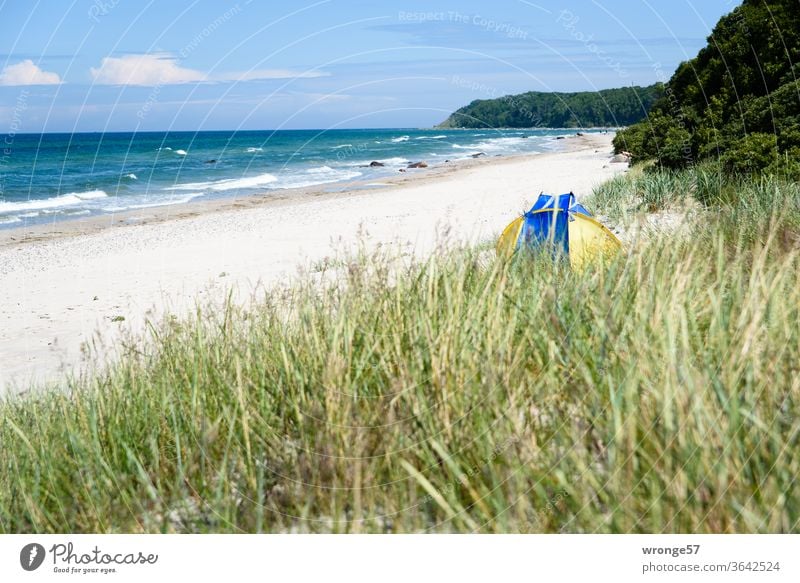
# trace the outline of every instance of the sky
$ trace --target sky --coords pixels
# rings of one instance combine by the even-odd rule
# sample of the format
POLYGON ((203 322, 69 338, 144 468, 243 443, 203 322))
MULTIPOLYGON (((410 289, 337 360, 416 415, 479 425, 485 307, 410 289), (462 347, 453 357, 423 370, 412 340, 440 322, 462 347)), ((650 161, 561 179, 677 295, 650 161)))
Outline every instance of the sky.
POLYGON ((443 120, 454 110, 474 100, 530 91, 582 91, 666 81, 680 62, 693 57, 704 44, 718 18, 739 4, 734 0, 537 0, 400 0, 241 0, 237 2, 189 0, 0 0, 0 133, 106 131, 221 130, 386 127, 429 127, 443 120))

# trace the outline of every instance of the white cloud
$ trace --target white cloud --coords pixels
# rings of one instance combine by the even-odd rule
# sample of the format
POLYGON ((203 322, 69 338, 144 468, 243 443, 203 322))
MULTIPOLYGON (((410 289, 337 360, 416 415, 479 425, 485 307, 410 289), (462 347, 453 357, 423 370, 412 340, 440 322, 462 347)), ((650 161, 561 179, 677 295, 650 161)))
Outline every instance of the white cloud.
POLYGON ((58 74, 44 71, 35 64, 29 59, 13 65, 6 66, 0 74, 0 85, 7 86, 32 85, 57 85, 62 82, 58 74))
POLYGON ((91 68, 91 73, 95 83, 109 85, 135 85, 150 86, 187 83, 205 80, 205 75, 198 71, 179 66, 175 58, 158 54, 144 55, 128 55, 120 57, 104 57, 99 68, 91 68))
POLYGON ((285 69, 263 69, 240 72, 222 73, 208 75, 200 71, 179 66, 177 58, 163 54, 143 54, 104 58, 98 68, 91 68, 91 73, 95 83, 107 85, 129 85, 150 86, 204 82, 241 82, 266 79, 315 78, 331 75, 327 72, 315 71, 296 71, 285 69))

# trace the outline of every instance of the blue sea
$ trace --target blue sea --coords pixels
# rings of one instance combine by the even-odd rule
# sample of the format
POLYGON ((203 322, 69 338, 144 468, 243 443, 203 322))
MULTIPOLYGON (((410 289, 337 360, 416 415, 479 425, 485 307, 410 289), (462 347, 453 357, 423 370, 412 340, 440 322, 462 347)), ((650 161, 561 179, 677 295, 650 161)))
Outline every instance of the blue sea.
POLYGON ((425 160, 431 167, 481 153, 490 156, 549 151, 560 146, 555 136, 571 134, 570 130, 456 130, 366 129, 360 130, 235 131, 143 133, 20 134, 0 136, 0 227, 17 227, 73 218, 188 203, 199 200, 282 191, 320 185, 333 191, 356 182, 363 188, 380 188, 382 179, 395 175, 410 163, 425 160), (385 166, 369 167, 373 160, 385 166))

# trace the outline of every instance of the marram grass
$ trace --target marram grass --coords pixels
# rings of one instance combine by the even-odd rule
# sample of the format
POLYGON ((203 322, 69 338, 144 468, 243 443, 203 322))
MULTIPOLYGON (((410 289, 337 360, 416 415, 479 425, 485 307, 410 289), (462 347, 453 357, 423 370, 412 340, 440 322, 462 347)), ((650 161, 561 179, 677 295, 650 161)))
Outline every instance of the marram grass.
POLYGON ((198 309, 194 319, 159 323, 106 374, 70 382, 68 389, 32 393, 0 403, 0 532, 20 532, 797 532, 800 518, 797 478, 800 473, 800 255, 781 235, 792 223, 759 214, 745 238, 723 219, 730 211, 709 213, 680 238, 666 236, 641 244, 612 262, 575 273, 542 258, 498 262, 491 252, 460 249, 405 267, 383 255, 353 258, 327 286, 306 282, 276 292, 249 308, 198 309))

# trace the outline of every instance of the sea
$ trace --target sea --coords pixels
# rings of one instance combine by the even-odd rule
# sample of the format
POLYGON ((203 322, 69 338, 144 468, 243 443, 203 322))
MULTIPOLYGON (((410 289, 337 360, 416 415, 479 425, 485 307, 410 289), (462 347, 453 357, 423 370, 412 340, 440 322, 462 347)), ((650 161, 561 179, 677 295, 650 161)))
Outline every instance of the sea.
POLYGON ((563 142, 556 137, 574 134, 574 130, 555 129, 501 130, 362 129, 358 130, 301 130, 40 134, 0 134, 0 228, 11 228, 140 209, 186 204, 199 200, 269 193, 315 186, 332 191, 357 184, 359 188, 381 188, 387 184, 382 181, 414 162, 424 161, 431 167, 477 155, 502 156, 557 150, 563 142))

